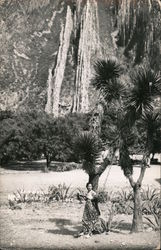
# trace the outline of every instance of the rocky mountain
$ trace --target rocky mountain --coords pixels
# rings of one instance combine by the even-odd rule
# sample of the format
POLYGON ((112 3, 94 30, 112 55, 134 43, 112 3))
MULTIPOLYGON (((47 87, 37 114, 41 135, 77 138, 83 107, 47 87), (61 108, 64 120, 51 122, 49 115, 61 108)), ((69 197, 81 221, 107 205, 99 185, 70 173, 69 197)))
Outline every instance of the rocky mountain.
POLYGON ((0 0, 0 40, 1 44, 0 49, 0 63, 1 67, 0 76, 0 109, 18 109, 25 110, 29 108, 45 109, 47 113, 52 113, 56 116, 68 112, 87 112, 94 106, 97 96, 90 83, 93 72, 93 64, 99 58, 115 57, 120 61, 123 66, 124 72, 124 81, 128 80, 128 72, 136 65, 143 63, 149 64, 154 70, 159 70, 161 63, 161 35, 160 31, 161 13, 161 0, 51 0, 0 0))

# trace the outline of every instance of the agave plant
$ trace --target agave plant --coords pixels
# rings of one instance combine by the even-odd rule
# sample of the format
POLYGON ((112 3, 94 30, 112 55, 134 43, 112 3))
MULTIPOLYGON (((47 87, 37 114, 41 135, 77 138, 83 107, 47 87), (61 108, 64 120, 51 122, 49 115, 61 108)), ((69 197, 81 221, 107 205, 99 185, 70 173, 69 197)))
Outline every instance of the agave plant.
POLYGON ((64 182, 63 185, 59 184, 58 187, 59 199, 63 201, 67 201, 66 200, 71 198, 73 193, 74 192, 70 190, 71 185, 67 186, 66 186, 64 182))
POLYGON ((67 186, 66 185, 64 182, 63 184, 59 184, 58 187, 57 187, 53 185, 49 186, 48 191, 46 195, 48 199, 48 201, 55 200, 64 202, 67 201, 72 200, 75 190, 71 190, 71 185, 67 186))
POLYGON ((147 190, 142 190, 141 194, 143 202, 142 203, 142 210, 144 214, 151 214, 156 213, 154 214, 159 214, 161 206, 160 198, 160 194, 159 190, 155 188, 156 189, 150 189, 150 188, 149 186, 147 190))
POLYGON ((153 212, 153 214, 152 212, 153 218, 150 218, 146 216, 144 217, 146 220, 146 222, 145 223, 155 231, 161 230, 160 229, 161 225, 160 220, 161 216, 160 215, 153 212))
POLYGON ((144 200, 148 200, 152 201, 154 198, 159 197, 159 190, 156 188, 152 189, 148 186, 147 190, 142 189, 141 196, 142 194, 142 198, 143 202, 144 200))

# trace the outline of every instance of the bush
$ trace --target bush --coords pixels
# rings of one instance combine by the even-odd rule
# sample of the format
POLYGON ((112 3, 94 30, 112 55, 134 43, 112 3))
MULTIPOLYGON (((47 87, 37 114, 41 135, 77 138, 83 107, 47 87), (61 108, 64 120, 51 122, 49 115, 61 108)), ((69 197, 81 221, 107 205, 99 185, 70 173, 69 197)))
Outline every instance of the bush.
POLYGON ((111 196, 110 196, 109 192, 107 192, 103 190, 104 191, 100 191, 98 194, 98 201, 101 203, 105 203, 109 201, 110 201, 111 196))

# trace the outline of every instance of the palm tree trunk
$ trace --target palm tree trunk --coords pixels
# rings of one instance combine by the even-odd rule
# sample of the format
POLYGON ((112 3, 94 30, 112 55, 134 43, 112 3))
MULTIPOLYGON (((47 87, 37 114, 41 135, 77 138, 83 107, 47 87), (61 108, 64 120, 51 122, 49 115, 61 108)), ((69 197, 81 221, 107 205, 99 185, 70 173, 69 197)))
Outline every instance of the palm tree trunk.
MULTIPOLYGON (((112 161, 109 160, 109 158, 105 158, 102 163, 101 162, 99 166, 95 166, 95 170, 94 173, 90 173, 89 176, 89 183, 91 183, 94 191, 97 191, 98 189, 99 179, 102 174, 105 170, 106 168, 112 161)), ((113 158, 113 154, 111 158, 112 160, 113 158)))
POLYGON ((152 153, 152 156, 150 160, 154 160, 154 157, 155 153, 152 153))
POLYGON ((129 180, 130 184, 133 189, 134 197, 134 205, 133 218, 131 232, 139 232, 143 231, 143 227, 142 210, 142 205, 141 192, 141 188, 142 180, 143 180, 146 168, 146 165, 143 164, 141 168, 140 175, 137 181, 138 182, 134 182, 132 175, 127 176, 127 177, 129 180))
POLYGON ((90 120, 89 123, 91 133, 92 132, 99 136, 101 132, 101 126, 104 113, 104 109, 103 105, 99 102, 97 103, 96 104, 96 105, 90 120))
POLYGON ((100 175, 98 174, 89 174, 89 183, 91 183, 94 191, 97 191, 98 187, 99 179, 100 175))
POLYGON ((44 165, 43 171, 44 173, 48 173, 49 171, 47 165, 44 165))
POLYGON ((134 196, 134 207, 133 218, 131 232, 139 232, 143 231, 143 224, 142 213, 141 200, 141 196, 140 189, 141 191, 141 186, 136 183, 133 188, 134 196))

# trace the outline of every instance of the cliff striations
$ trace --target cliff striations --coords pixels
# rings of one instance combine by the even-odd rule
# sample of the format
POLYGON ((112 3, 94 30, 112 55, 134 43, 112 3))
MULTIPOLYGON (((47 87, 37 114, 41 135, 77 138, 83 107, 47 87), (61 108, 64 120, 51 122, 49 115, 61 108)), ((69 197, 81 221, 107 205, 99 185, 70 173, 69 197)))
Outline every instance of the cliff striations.
POLYGON ((18 109, 25 110, 30 108, 45 109, 47 113, 51 113, 57 116, 69 112, 88 112, 94 106, 97 96, 90 83, 93 72, 93 65, 98 58, 116 57, 122 64, 125 71, 125 75, 136 65, 143 63, 149 64, 154 69, 160 69, 161 61, 161 36, 160 32, 161 12, 161 2, 157 0, 85 0, 30 0, 26 1, 20 0, 1 0, 0 3, 0 63, 1 67, 0 76, 0 109, 18 109))

